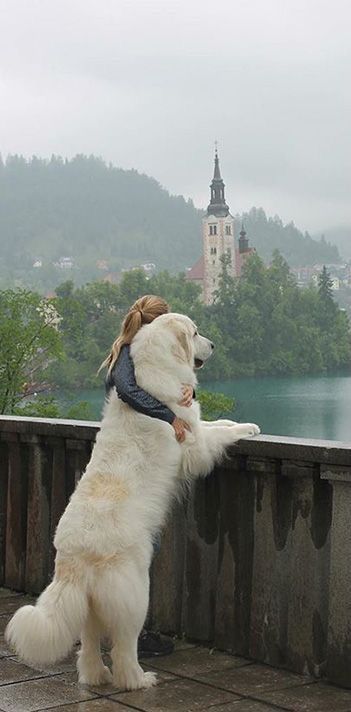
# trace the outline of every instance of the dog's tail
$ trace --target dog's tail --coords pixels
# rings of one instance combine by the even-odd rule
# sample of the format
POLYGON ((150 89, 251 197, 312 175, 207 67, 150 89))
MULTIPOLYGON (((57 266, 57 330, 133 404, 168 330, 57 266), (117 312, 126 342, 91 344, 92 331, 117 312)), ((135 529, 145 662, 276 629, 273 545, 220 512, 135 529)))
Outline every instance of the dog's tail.
POLYGON ((6 640, 24 662, 34 665, 49 665, 64 658, 69 653, 79 636, 88 612, 88 602, 86 593, 83 587, 71 582, 54 579, 44 591, 39 598, 35 606, 27 605, 18 609, 8 624, 5 634, 6 640))

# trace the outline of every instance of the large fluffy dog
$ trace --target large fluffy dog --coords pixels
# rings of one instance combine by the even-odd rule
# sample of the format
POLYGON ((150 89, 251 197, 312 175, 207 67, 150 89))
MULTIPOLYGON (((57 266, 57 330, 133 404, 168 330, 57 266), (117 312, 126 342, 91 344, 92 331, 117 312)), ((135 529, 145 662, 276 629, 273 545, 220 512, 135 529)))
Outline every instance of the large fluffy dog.
POLYGON ((58 525, 54 542, 57 551, 54 579, 38 599, 36 606, 25 606, 19 609, 9 623, 6 632, 7 640, 23 660, 34 665, 51 664, 67 655, 77 638, 82 639, 78 662, 79 682, 97 685, 113 681, 117 687, 128 690, 152 686, 155 682, 155 674, 144 672, 137 661, 137 639, 147 613, 150 566, 153 536, 163 524, 173 496, 184 481, 208 474, 227 448, 238 439, 259 434, 259 428, 253 424, 236 424, 231 421, 201 422, 198 402, 194 402, 190 408, 179 406, 183 384, 195 385, 194 365, 199 366, 210 356, 213 346, 209 340, 199 335, 193 322, 188 317, 168 313, 140 329, 133 342, 131 350, 138 384, 170 407, 176 415, 188 422, 191 429, 182 445, 177 442, 172 427, 167 423, 139 414, 126 405, 112 392, 106 404, 103 418, 91 459, 58 525), (111 638, 113 676, 103 663, 100 652, 100 637, 104 632, 111 638))

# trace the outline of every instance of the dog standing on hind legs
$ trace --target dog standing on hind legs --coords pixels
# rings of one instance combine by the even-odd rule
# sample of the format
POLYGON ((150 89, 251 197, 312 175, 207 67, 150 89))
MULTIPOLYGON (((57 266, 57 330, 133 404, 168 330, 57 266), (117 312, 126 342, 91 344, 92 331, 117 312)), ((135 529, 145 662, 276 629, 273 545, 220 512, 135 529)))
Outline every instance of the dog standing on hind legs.
POLYGON ((196 326, 188 317, 172 313, 163 315, 141 328, 132 342, 131 350, 138 384, 170 409, 191 427, 183 444, 175 441, 173 428, 166 422, 150 418, 131 409, 112 390, 105 405, 103 417, 90 461, 57 527, 54 543, 57 552, 53 581, 41 595, 35 606, 24 606, 17 611, 7 626, 6 638, 21 659, 33 665, 51 664, 67 655, 79 637, 81 641, 78 663, 79 682, 94 685, 112 683, 121 689, 128 690, 151 687, 156 681, 156 675, 143 671, 137 659, 137 640, 146 616, 149 596, 149 572, 154 534, 163 526, 173 499, 184 485, 201 476, 206 476, 223 457, 227 448, 241 438, 257 435, 260 429, 252 423, 238 424, 228 420, 209 423, 201 422, 199 405, 195 400, 190 408, 180 405, 183 384, 197 385, 194 370, 202 365, 212 353, 213 343, 198 334, 196 326), (106 634, 111 640, 112 675, 102 661, 99 638, 106 634))

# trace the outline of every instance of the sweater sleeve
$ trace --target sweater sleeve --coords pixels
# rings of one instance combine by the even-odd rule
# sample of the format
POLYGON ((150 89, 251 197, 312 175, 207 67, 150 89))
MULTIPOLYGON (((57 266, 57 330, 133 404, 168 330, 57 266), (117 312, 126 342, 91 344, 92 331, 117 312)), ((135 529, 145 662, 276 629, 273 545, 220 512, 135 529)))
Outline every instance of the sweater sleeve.
POLYGON ((129 345, 124 345, 121 349, 119 356, 106 381, 106 391, 115 386, 119 398, 130 406, 135 410, 147 416, 165 421, 171 424, 176 416, 167 406, 156 399, 137 385, 135 378, 134 364, 130 353, 130 349, 129 345))

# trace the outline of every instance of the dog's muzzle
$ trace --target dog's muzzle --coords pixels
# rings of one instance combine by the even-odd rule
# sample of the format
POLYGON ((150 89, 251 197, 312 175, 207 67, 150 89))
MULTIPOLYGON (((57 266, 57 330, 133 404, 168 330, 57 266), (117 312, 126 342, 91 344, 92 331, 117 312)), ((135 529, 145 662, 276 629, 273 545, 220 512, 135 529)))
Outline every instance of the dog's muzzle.
POLYGON ((212 354, 214 348, 214 344, 208 339, 199 335, 197 338, 199 343, 196 345, 194 363, 195 369, 199 369, 203 367, 204 364, 212 354))

